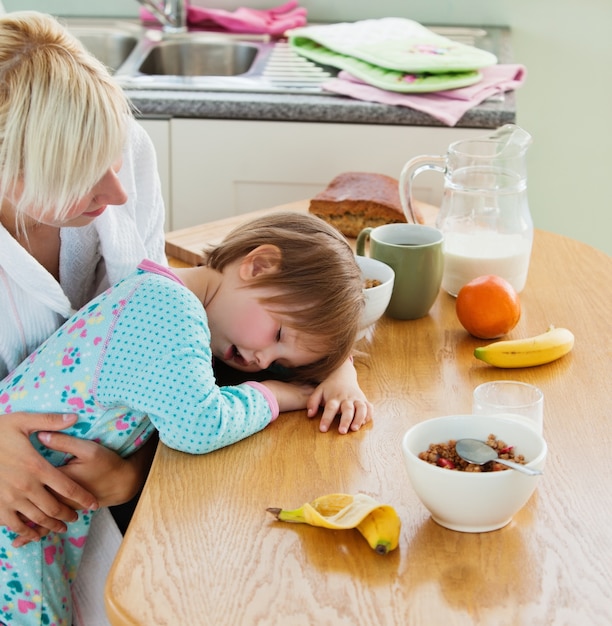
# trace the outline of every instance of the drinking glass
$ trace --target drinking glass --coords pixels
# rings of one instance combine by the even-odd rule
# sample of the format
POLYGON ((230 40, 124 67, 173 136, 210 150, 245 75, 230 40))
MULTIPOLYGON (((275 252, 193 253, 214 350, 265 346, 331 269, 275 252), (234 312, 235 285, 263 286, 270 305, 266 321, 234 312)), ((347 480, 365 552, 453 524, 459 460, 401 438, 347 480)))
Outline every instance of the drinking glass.
POLYGON ((515 417, 527 423, 538 433, 542 435, 543 425, 543 408, 544 394, 537 386, 517 381, 499 380, 484 383, 474 388, 472 410, 473 414, 506 414, 511 417, 515 417))

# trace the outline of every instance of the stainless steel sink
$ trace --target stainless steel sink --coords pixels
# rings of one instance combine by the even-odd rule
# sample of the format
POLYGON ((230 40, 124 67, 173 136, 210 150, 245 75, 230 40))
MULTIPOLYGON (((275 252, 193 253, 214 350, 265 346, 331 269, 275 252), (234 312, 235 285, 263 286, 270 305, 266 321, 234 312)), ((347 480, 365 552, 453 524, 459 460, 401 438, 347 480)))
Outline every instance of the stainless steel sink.
MULTIPOLYGON (((296 54, 284 40, 274 41, 266 35, 244 35, 191 31, 184 33, 170 33, 144 27, 136 20, 120 20, 76 18, 66 20, 67 27, 84 44, 87 49, 110 68, 119 84, 126 90, 142 90, 225 91, 234 92, 335 95, 324 91, 321 86, 329 77, 337 74, 338 70, 316 64, 296 54)), ((494 51, 495 44, 490 31, 477 28, 459 27, 431 27, 447 37, 494 51)))
POLYGON ((115 77, 124 88, 131 89, 289 93, 322 93, 320 85, 331 73, 292 52, 284 42, 275 42, 265 35, 245 36, 192 31, 174 34, 147 30, 140 39, 136 47, 116 72, 115 77))
POLYGON ((244 74, 250 69, 259 51, 257 47, 251 44, 231 41, 203 41, 182 39, 178 40, 163 41, 151 48, 139 67, 139 71, 146 75, 177 76, 232 76, 244 74))
POLYGON ((322 93, 320 85, 334 70, 323 68, 294 54, 284 42, 276 42, 266 35, 240 35, 191 31, 187 33, 167 33, 157 29, 146 28, 136 21, 99 18, 68 18, 63 21, 67 27, 83 44, 88 50, 108 67, 122 87, 129 90, 166 90, 295 93, 322 93))
POLYGON ((77 22, 67 26, 71 33, 80 40, 87 50, 102 62, 114 73, 126 60, 139 42, 141 34, 139 30, 134 30, 118 25, 85 25, 77 22))

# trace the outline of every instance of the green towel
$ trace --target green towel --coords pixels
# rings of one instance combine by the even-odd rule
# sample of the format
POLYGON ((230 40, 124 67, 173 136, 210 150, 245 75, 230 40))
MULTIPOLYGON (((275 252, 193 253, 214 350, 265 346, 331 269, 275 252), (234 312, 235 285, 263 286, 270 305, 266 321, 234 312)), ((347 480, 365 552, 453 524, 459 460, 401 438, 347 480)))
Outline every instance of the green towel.
POLYGON ((382 18, 382 19, 299 28, 288 32, 290 46, 299 54, 318 63, 346 70, 362 80, 379 88, 399 92, 429 92, 469 86, 480 81, 482 77, 477 69, 496 64, 497 60, 493 54, 468 45, 458 43, 436 34, 416 22, 401 18, 382 18))

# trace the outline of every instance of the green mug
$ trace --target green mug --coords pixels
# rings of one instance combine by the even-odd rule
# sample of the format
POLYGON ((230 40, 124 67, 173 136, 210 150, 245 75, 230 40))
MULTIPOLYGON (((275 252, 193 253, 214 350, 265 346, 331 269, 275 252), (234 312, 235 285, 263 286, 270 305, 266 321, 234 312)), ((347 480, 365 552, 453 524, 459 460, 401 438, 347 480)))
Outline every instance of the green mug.
POLYGON ((369 256, 389 265, 395 271, 395 280, 391 299, 386 311, 389 316, 398 319, 417 319, 427 315, 439 293, 442 279, 444 264, 442 245, 444 236, 441 231, 435 228, 419 224, 394 223, 371 228, 365 228, 359 233, 356 244, 356 254, 365 256, 366 241, 369 241, 369 256))

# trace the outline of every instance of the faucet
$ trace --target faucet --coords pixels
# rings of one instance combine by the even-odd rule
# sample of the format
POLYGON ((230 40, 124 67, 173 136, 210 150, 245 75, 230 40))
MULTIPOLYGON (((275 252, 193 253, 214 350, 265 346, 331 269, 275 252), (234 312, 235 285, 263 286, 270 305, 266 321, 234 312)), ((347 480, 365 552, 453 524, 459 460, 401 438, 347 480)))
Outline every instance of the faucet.
POLYGON ((187 31, 187 8, 188 0, 163 0, 163 6, 153 0, 138 0, 138 2, 154 14, 156 18, 162 23, 162 29, 166 32, 178 33, 187 31))

